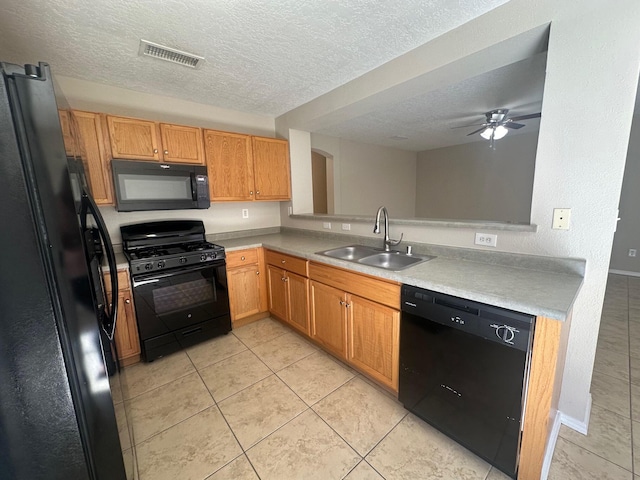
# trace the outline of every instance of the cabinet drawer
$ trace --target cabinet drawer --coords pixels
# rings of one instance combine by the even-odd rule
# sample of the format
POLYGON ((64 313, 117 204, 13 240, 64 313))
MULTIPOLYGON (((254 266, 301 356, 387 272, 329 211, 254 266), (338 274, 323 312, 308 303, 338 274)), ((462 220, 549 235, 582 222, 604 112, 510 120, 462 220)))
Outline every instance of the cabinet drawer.
POLYGON ((258 255, 257 248, 253 248, 249 249, 241 250, 236 251, 226 252, 226 263, 227 269, 237 268, 245 265, 254 264, 258 264, 258 255))
POLYGON ((400 286, 397 282, 383 280, 360 273, 357 273, 318 263, 310 262, 309 267, 309 278, 360 296, 396 309, 400 309, 400 286))
MULTIPOLYGON (((125 290, 129 289, 129 271, 125 269, 121 270, 118 270, 118 290, 125 290)), ((109 273, 105 273, 104 276, 105 291, 110 292, 111 290, 111 282, 109 273)))
POLYGON ((269 250, 266 250, 266 263, 300 275, 306 277, 307 275, 307 261, 304 259, 269 250))

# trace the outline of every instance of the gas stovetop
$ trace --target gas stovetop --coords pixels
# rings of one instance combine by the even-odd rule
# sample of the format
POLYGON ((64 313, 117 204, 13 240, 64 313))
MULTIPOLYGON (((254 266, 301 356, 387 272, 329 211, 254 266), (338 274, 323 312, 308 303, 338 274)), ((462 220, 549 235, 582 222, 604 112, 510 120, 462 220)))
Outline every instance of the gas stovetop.
POLYGON ((121 227, 125 255, 130 265, 132 275, 157 271, 174 269, 179 267, 183 268, 216 262, 224 261, 225 257, 224 247, 206 241, 202 221, 176 221, 152 222, 121 227))
POLYGON ((132 274, 155 271, 206 263, 218 260, 224 260, 225 256, 224 247, 214 244, 206 242, 198 242, 198 243, 174 245, 144 247, 124 252, 130 264, 132 274))

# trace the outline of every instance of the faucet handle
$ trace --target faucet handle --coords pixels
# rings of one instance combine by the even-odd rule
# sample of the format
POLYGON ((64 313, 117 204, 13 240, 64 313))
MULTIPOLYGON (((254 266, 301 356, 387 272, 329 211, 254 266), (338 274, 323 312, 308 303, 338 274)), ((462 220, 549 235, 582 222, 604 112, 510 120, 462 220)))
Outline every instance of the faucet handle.
POLYGON ((403 233, 401 233, 401 237, 397 240, 390 239, 388 240, 388 244, 391 246, 396 246, 400 244, 403 238, 403 233))

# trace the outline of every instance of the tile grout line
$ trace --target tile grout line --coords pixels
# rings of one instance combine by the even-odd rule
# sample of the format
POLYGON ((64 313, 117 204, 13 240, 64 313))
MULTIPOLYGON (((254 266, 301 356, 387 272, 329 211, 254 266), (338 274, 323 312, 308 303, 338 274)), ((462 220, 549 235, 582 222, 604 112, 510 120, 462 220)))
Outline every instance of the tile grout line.
POLYGON ((630 419, 631 452, 631 468, 632 478, 636 477, 635 476, 634 446, 634 437, 633 433, 634 429, 633 424, 633 405, 631 391, 631 343, 630 320, 630 290, 629 279, 625 279, 627 296, 626 297, 627 317, 627 345, 629 376, 629 397, 630 419))

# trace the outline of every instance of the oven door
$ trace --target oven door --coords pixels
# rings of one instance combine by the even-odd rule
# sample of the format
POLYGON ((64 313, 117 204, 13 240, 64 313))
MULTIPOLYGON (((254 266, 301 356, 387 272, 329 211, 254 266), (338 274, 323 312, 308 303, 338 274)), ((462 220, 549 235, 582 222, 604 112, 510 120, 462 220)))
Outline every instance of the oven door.
POLYGON ((231 324, 227 286, 225 262, 221 261, 205 265, 164 272, 136 275, 132 279, 134 300, 143 356, 146 362, 219 334, 231 331, 231 324))

